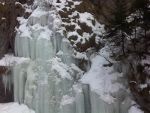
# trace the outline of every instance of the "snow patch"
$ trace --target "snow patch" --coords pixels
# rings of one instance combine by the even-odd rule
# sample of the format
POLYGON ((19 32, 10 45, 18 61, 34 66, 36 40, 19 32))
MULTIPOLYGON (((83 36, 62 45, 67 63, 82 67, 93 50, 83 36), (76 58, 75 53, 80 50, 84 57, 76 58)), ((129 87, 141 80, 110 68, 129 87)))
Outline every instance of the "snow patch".
POLYGON ((92 91, 93 91, 100 95, 100 98, 105 101, 109 103, 110 103, 114 102, 115 98, 112 96, 111 95, 111 94, 119 91, 119 89, 123 88, 123 85, 118 82, 117 83, 118 78, 122 76, 122 73, 119 73, 114 71, 113 66, 111 67, 104 67, 104 64, 108 64, 109 63, 103 56, 99 56, 102 54, 105 55, 106 58, 107 53, 104 53, 104 48, 102 52, 102 50, 100 51, 100 55, 96 55, 93 59, 92 57, 92 65, 90 70, 88 71, 90 72, 85 73, 85 74, 81 80, 83 83, 91 85, 90 86, 92 91))
POLYGON ((0 113, 36 113, 32 110, 30 109, 25 105, 23 104, 19 105, 18 103, 10 103, 6 104, 0 104, 0 113))
POLYGON ((15 64, 19 64, 24 62, 30 59, 22 57, 16 57, 12 55, 6 54, 0 61, 0 66, 13 66, 15 64))
POLYGON ((145 113, 143 111, 139 109, 137 105, 135 105, 130 108, 128 113, 145 113))

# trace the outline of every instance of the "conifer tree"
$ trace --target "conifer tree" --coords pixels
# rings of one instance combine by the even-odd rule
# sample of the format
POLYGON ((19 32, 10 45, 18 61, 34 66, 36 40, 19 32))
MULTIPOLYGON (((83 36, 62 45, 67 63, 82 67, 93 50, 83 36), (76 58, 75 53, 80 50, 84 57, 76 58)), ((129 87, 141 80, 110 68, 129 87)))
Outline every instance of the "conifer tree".
POLYGON ((127 36, 127 35, 131 33, 131 30, 129 25, 126 20, 128 9, 127 10, 127 5, 126 0, 114 0, 114 4, 115 6, 112 12, 111 13, 112 17, 113 16, 109 21, 109 25, 107 26, 108 30, 108 32, 107 37, 118 46, 119 46, 123 49, 122 50, 123 55, 127 54, 125 52, 125 40, 127 36))
MULTIPOLYGON (((135 2, 134 2, 132 7, 133 11, 136 15, 134 18, 134 22, 133 20, 134 24, 136 30, 137 27, 140 27, 143 31, 144 32, 140 32, 140 36, 141 35, 139 40, 144 40, 144 43, 143 43, 145 46, 146 47, 142 49, 146 50, 144 51, 147 52, 148 44, 149 39, 148 39, 147 35, 147 31, 149 31, 150 29, 150 1, 148 0, 135 0, 135 2)), ((135 29, 135 31, 135 39, 137 34, 136 31, 135 29)))

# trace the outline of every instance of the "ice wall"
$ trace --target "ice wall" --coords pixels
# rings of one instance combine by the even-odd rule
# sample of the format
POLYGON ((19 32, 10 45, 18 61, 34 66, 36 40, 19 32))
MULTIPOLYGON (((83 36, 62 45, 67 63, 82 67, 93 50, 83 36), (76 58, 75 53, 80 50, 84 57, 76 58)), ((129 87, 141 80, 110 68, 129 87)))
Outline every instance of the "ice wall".
POLYGON ((41 60, 25 62, 14 67, 14 89, 15 101, 19 102, 20 103, 24 103, 37 112, 35 113, 85 113, 84 110, 84 97, 83 93, 82 88, 78 83, 78 85, 74 85, 74 81, 73 77, 75 73, 78 73, 73 68, 66 66, 68 65, 63 64, 59 58, 53 58, 53 59, 49 61, 45 61, 41 60))
POLYGON ((72 48, 69 42, 61 33, 55 30, 59 28, 59 24, 60 18, 56 16, 54 11, 43 6, 44 4, 40 1, 35 1, 39 6, 35 9, 31 15, 28 20, 22 18, 18 18, 21 24, 18 29, 17 35, 15 39, 15 52, 16 56, 23 57, 31 58, 31 60, 14 66, 13 73, 14 77, 14 98, 16 102, 23 103, 27 105, 31 108, 35 110, 36 113, 84 113, 84 97, 81 85, 74 86, 75 81, 82 72, 79 68, 71 64, 75 62, 73 61, 72 48))
POLYGON ((63 62, 69 64, 73 63, 73 55, 72 48, 70 44, 66 38, 59 32, 55 29, 60 26, 59 25, 60 18, 59 17, 56 17, 55 13, 53 10, 49 10, 41 7, 37 7, 33 12, 31 15, 28 20, 26 20, 22 18, 18 18, 21 24, 19 28, 17 29, 18 31, 15 40, 15 54, 20 57, 28 57, 32 59, 39 59, 48 60, 52 58, 56 55, 61 58, 63 62))
MULTIPOLYGON (((125 92, 119 89, 115 93, 107 92, 106 94, 102 90, 103 97, 92 89, 90 83, 81 83, 77 80, 80 78, 82 71, 72 63, 75 63, 75 60, 73 56, 73 52, 72 47, 68 40, 59 32, 59 28, 61 21, 60 17, 56 15, 52 7, 48 6, 49 8, 45 7, 41 0, 36 0, 37 4, 39 4, 28 19, 18 18, 20 22, 20 26, 17 30, 17 35, 15 39, 15 52, 16 56, 23 57, 31 58, 31 60, 15 65, 13 70, 14 90, 14 97, 15 101, 20 103, 24 103, 30 107, 30 108, 34 109, 36 113, 127 113, 130 106, 130 100, 129 95, 125 92), (106 101, 102 98, 108 99, 114 97, 112 102, 106 101), (107 95, 110 93, 111 97, 107 95)), ((106 76, 112 72, 106 71, 109 73, 102 73, 106 70, 102 67, 104 59, 97 59, 97 61, 100 61, 101 65, 96 65, 97 68, 91 69, 95 73, 91 73, 92 79, 91 77, 92 83, 98 80, 100 74, 101 80, 106 85, 114 86, 110 76, 106 76), (103 77, 107 77, 111 79, 108 85, 107 82, 103 81, 103 77), (94 81, 93 78, 95 74, 97 74, 96 78, 94 81), (101 70, 101 72, 98 71, 101 70)), ((104 89, 106 90, 109 89, 105 86, 104 89)), ((99 87, 99 83, 97 86, 100 88, 104 86, 99 87)))

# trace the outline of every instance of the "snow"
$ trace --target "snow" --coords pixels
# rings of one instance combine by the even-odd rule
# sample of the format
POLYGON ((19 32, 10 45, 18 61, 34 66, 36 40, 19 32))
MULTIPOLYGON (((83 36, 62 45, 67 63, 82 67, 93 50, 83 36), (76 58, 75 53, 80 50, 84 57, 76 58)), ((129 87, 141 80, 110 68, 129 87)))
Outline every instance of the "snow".
POLYGON ((67 95, 66 95, 64 96, 63 96, 61 104, 64 105, 70 104, 74 102, 75 100, 75 98, 73 97, 71 97, 67 95))
POLYGON ((4 17, 0 18, 3 20, 6 20, 6 18, 4 17))
POLYGON ((139 85, 140 89, 144 89, 148 87, 148 84, 140 84, 140 87, 139 85))
POLYGON ((102 35, 105 30, 104 29, 104 25, 99 24, 92 14, 91 14, 87 12, 81 13, 78 11, 77 12, 76 6, 80 5, 83 2, 81 1, 64 0, 60 0, 60 3, 57 3, 57 0, 53 0, 53 5, 56 9, 55 8, 56 12, 62 11, 60 12, 68 13, 68 18, 66 18, 70 20, 70 22, 66 22, 62 20, 65 18, 61 19, 60 17, 61 17, 61 14, 59 18, 56 18, 56 23, 59 23, 59 30, 63 35, 63 32, 66 32, 65 36, 66 35, 68 39, 72 36, 77 36, 77 40, 72 40, 70 41, 74 42, 73 46, 76 47, 76 44, 79 43, 84 44, 91 38, 93 34, 94 34, 98 35, 96 37, 97 44, 99 43, 99 39, 101 35, 102 35), (88 32, 93 32, 91 33, 87 33, 83 30, 85 29, 81 29, 81 25, 79 25, 79 23, 83 23, 90 27, 92 30, 88 32), (73 33, 72 31, 68 31, 65 26, 75 26, 73 33), (83 31, 83 36, 77 32, 77 30, 81 30, 82 33, 83 31), (69 7, 69 3, 70 1, 71 5, 69 7), (67 12, 63 9, 65 9, 69 12, 67 12), (95 25, 92 23, 95 22, 95 25), (71 10, 76 10, 74 11, 71 10))
POLYGON ((138 108, 139 107, 135 105, 130 108, 128 113, 145 113, 143 111, 138 108))
POLYGON ((86 84, 90 84, 91 90, 92 90, 100 95, 100 98, 109 103, 115 102, 113 101, 116 99, 109 94, 114 93, 118 91, 119 91, 119 89, 123 88, 122 84, 121 84, 118 82, 116 82, 118 78, 122 76, 122 73, 118 73, 114 71, 113 66, 111 67, 105 67, 102 65, 110 63, 104 58, 102 54, 106 55, 108 54, 104 51, 106 50, 101 50, 99 54, 101 55, 97 55, 93 58, 92 59, 92 65, 90 70, 88 71, 90 72, 85 73, 85 74, 81 80, 82 82, 86 84))
POLYGON ((25 105, 21 104, 20 106, 18 103, 9 103, 5 104, 0 104, 0 113, 36 113, 34 111, 30 109, 25 105))
POLYGON ((54 59, 50 61, 52 61, 52 66, 51 70, 56 71, 60 74, 58 75, 60 75, 62 76, 60 77, 65 79, 66 78, 70 80, 72 80, 72 76, 71 78, 68 68, 69 70, 69 67, 61 62, 61 59, 57 58, 54 59))
POLYGON ((15 57, 15 56, 10 54, 6 54, 1 60, 0 58, 0 66, 13 66, 15 64, 19 64, 28 60, 30 60, 28 58, 20 57, 15 57))
POLYGON ((79 21, 82 23, 86 23, 89 27, 93 27, 93 25, 91 21, 94 20, 93 14, 92 16, 90 13, 86 12, 83 13, 80 13, 79 16, 80 16, 79 21))
POLYGON ((74 58, 75 58, 88 60, 88 58, 86 54, 86 52, 80 52, 74 51, 74 55, 75 53, 74 58))

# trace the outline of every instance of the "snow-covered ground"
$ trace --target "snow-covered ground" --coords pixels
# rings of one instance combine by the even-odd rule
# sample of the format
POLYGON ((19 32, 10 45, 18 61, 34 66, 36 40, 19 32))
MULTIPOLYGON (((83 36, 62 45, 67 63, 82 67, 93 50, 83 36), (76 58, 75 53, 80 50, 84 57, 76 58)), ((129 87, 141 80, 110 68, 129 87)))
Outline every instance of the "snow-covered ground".
POLYGON ((0 113, 36 113, 34 111, 30 109, 25 105, 21 104, 20 106, 18 103, 9 103, 5 104, 0 104, 0 113))

